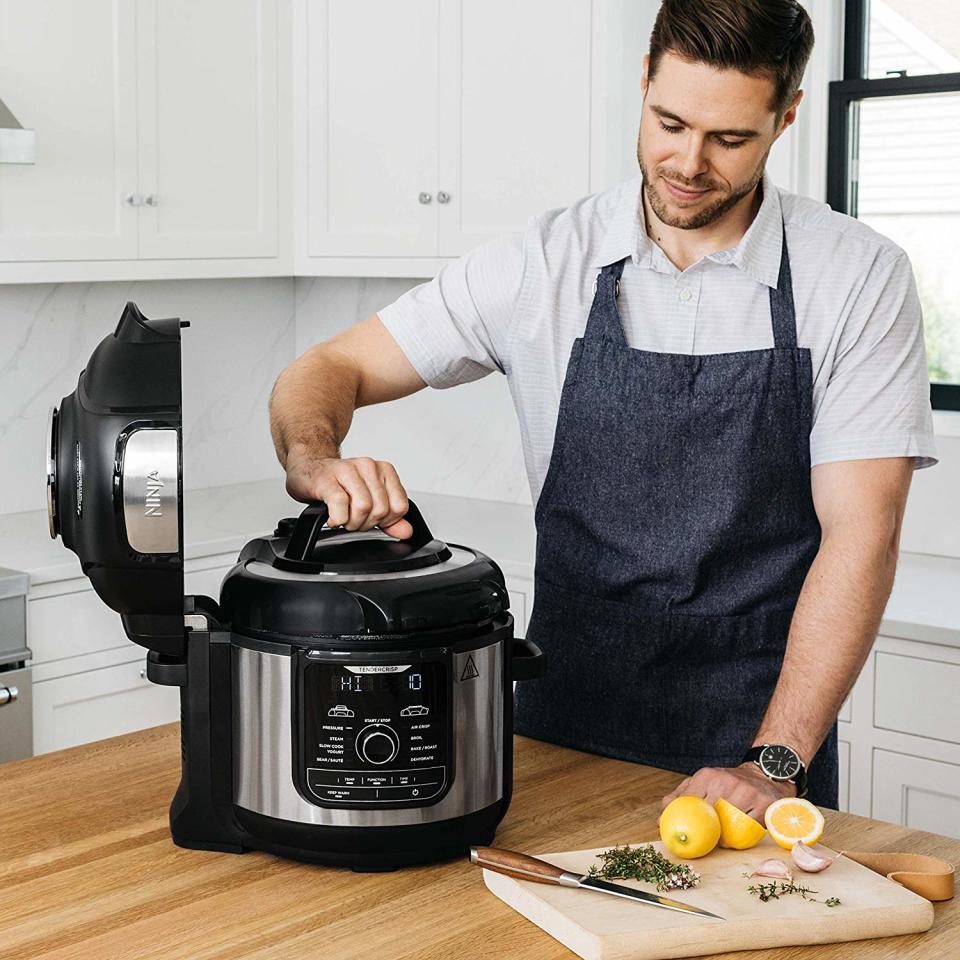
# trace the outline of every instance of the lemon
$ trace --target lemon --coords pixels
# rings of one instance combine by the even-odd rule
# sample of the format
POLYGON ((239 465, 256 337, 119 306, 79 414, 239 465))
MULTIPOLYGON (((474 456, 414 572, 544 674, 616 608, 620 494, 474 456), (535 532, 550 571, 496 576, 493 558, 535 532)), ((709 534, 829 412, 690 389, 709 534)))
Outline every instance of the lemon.
POLYGON ((715 808, 721 825, 720 847, 741 850, 751 848, 758 844, 763 838, 767 831, 762 824, 723 798, 716 800, 715 808))
POLYGON ((787 797, 776 801, 767 808, 765 814, 765 823, 770 834, 776 843, 785 849, 791 850, 794 844, 801 841, 808 846, 815 844, 821 837, 824 829, 824 819, 818 808, 807 800, 787 797))
POLYGON ((699 858, 711 852, 716 846, 721 834, 721 823, 716 811, 703 797, 681 796, 670 802, 660 816, 660 835, 665 847, 676 856, 687 859, 699 858))

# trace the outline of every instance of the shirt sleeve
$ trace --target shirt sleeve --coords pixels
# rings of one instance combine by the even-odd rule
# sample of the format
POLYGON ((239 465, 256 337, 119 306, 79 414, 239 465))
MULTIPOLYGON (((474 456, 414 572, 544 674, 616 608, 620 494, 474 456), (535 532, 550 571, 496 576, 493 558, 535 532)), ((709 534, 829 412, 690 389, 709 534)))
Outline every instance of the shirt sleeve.
POLYGON ((840 334, 826 389, 814 417, 811 439, 811 464, 846 460, 912 456, 916 470, 938 462, 933 430, 929 380, 921 308, 914 275, 907 255, 898 248, 884 261, 879 259, 866 278, 840 334))
POLYGON ((479 379, 494 371, 506 372, 509 364, 506 348, 510 324, 522 283, 524 266, 522 235, 507 235, 482 245, 443 267, 433 279, 409 290, 393 303, 377 312, 380 319, 424 381, 434 388, 445 388, 479 379))

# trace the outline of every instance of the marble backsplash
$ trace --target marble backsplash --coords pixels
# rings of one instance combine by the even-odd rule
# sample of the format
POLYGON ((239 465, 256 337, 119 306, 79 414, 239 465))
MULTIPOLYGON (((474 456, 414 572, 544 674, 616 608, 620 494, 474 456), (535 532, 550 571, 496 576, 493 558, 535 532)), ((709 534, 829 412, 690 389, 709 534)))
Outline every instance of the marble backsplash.
POLYGON ((276 375, 294 357, 296 336, 292 280, 287 278, 0 285, 0 514, 45 508, 45 434, 48 409, 75 388, 79 374, 96 344, 115 327, 126 301, 133 300, 147 317, 179 317, 192 323, 183 335, 184 459, 185 485, 190 488, 283 477, 268 434, 267 399, 276 375))
MULTIPOLYGON (((345 456, 368 456, 393 463, 405 488, 457 496, 530 504, 530 493, 522 457, 520 434, 506 379, 496 372, 480 380, 442 391, 427 389, 392 403, 358 409, 342 450, 345 456)), ((297 278, 295 283, 297 354, 390 303, 421 281, 403 279, 331 278, 297 278)))

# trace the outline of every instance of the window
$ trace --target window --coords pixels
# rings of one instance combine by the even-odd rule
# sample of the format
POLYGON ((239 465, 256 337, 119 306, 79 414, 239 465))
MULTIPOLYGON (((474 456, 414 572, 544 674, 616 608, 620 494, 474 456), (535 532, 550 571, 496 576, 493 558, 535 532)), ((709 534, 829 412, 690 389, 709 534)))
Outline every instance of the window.
POLYGON ((960 137, 960 4, 955 0, 846 0, 843 79, 830 83, 829 104, 827 199, 832 208, 859 218, 898 243, 911 258, 923 311, 933 407, 960 411, 960 137))

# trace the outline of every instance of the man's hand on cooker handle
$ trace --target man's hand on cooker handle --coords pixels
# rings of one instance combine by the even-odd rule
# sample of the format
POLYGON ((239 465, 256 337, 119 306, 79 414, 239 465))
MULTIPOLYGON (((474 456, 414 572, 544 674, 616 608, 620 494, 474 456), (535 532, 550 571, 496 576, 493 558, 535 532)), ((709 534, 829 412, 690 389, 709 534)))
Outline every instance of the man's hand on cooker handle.
POLYGON ((315 456, 306 447, 297 445, 289 450, 286 460, 286 490, 291 497, 301 501, 322 500, 329 510, 328 527, 342 526, 349 530, 367 530, 378 525, 385 533, 398 539, 408 539, 414 532, 409 522, 403 519, 408 509, 407 495, 392 464, 365 457, 345 458, 315 456))

